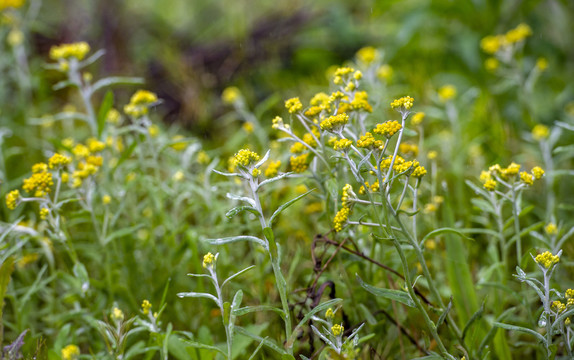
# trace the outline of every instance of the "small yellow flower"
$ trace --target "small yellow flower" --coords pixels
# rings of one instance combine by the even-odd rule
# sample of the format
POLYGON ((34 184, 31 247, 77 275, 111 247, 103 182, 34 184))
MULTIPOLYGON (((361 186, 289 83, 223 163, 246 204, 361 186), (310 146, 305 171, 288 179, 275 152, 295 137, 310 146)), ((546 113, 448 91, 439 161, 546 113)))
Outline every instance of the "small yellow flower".
POLYGON ((396 99, 390 104, 393 110, 398 108, 400 109, 404 108, 405 110, 409 110, 413 105, 414 101, 413 97, 408 96, 397 99, 396 99))
POLYGON ((71 58, 74 58, 80 61, 85 57, 90 50, 90 46, 85 42, 77 42, 79 43, 66 44, 62 44, 58 46, 53 46, 50 50, 50 58, 57 61, 67 60, 71 58))
POLYGON ((180 170, 173 174, 172 179, 177 182, 178 182, 184 179, 184 173, 180 170))
POLYGON ((301 102, 298 97, 294 97, 296 98, 292 98, 285 101, 285 106, 288 110, 288 112, 292 114, 298 112, 302 110, 303 106, 301 102))
POLYGON ((524 171, 520 173, 520 175, 521 181, 528 185, 533 185, 534 181, 534 176, 524 171))
POLYGON ((200 151, 197 156, 197 160, 199 164, 205 165, 209 164, 210 160, 211 160, 208 154, 204 151, 200 151))
POLYGON ((240 90, 236 87, 232 86, 233 87, 228 87, 223 91, 222 95, 222 99, 225 104, 230 105, 234 103, 240 99, 241 98, 241 94, 240 90))
POLYGON ((427 156, 429 160, 433 160, 437 158, 438 154, 437 151, 432 150, 434 151, 429 151, 429 154, 428 152, 427 156))
POLYGON ((130 100, 129 104, 124 106, 124 112, 128 115, 137 118, 145 115, 149 112, 149 108, 153 105, 158 102, 158 98, 156 94, 152 92, 145 90, 139 90, 133 94, 130 100))
POLYGON ((79 358, 80 354, 80 350, 78 346, 71 344, 65 347, 61 350, 61 354, 62 360, 76 360, 79 358))
POLYGON ((247 167, 251 165, 260 159, 260 155, 254 152, 247 149, 242 149, 234 155, 233 160, 235 164, 236 165, 240 165, 244 167, 247 167))
POLYGON ((551 235, 556 235, 558 231, 556 224, 555 224, 551 222, 546 225, 544 229, 545 229, 546 234, 551 235))
POLYGON ((383 64, 385 65, 380 66, 378 70, 377 71, 377 77, 381 80, 388 81, 392 78, 393 72, 393 70, 391 66, 387 64, 383 64))
POLYGON ((535 257, 535 261, 540 264, 547 269, 551 268, 554 264, 558 263, 560 259, 558 255, 554 255, 548 251, 543 252, 545 253, 539 254, 535 257))
POLYGON ((428 239, 424 244, 426 249, 431 250, 431 251, 436 249, 437 245, 435 240, 433 239, 428 239))
POLYGON ((483 187, 489 191, 494 191, 497 185, 497 182, 494 180, 490 179, 486 181, 485 182, 483 186, 483 187))
POLYGON ((142 311, 144 315, 148 315, 150 311, 151 307, 152 309, 152 304, 146 299, 147 300, 143 300, 142 307, 142 311))
POLYGON ((548 127, 544 125, 540 124, 538 124, 533 128, 532 133, 534 140, 539 141, 543 140, 548 138, 550 132, 548 127))
POLYGON ((290 158, 290 162, 291 170, 296 173, 301 173, 308 169, 309 164, 308 161, 309 153, 306 153, 298 156, 291 156, 290 158))
POLYGON ((8 208, 8 209, 13 210, 15 209, 19 202, 20 198, 20 194, 19 190, 11 190, 6 196, 6 204, 8 208))
POLYGON ((105 205, 107 205, 111 203, 112 199, 110 195, 104 195, 102 198, 102 203, 105 205))
POLYGON ((333 308, 329 308, 329 310, 328 308, 325 314, 325 318, 328 319, 333 319, 334 317, 334 313, 332 309, 333 308))
POLYGON ((120 322, 124 320, 124 313, 118 307, 114 307, 110 316, 113 322, 120 322))
POLYGON ((261 170, 257 168, 253 168, 252 172, 251 173, 254 178, 259 176, 261 174, 261 170))
POLYGON ((349 117, 346 113, 341 113, 336 115, 330 116, 321 122, 320 125, 321 129, 324 130, 333 132, 337 132, 341 130, 348 122, 349 121, 349 117))
POLYGON ((109 123, 117 125, 118 124, 121 122, 121 114, 117 109, 113 108, 111 108, 108 112, 106 116, 106 121, 109 123))
POLYGON ((455 86, 449 84, 449 85, 442 86, 438 91, 438 95, 441 102, 447 102, 447 101, 452 99, 456 96, 457 92, 457 90, 455 86))
POLYGON ((385 122, 377 125, 373 130, 374 133, 380 135, 385 136, 388 138, 392 137, 395 134, 402 128, 402 125, 397 121, 387 121, 385 122))
POLYGON ((378 51, 373 47, 368 46, 370 47, 364 47, 357 51, 356 55, 358 60, 366 65, 368 65, 375 61, 380 55, 378 51))
POLYGON ((52 169, 56 167, 64 166, 70 164, 72 159, 70 157, 57 153, 55 153, 49 160, 49 168, 52 169))
POLYGON ((248 134, 249 134, 253 133, 254 129, 254 127, 253 123, 249 122, 244 122, 242 126, 243 130, 248 134))
POLYGON ((331 327, 331 330, 334 336, 340 336, 344 331, 344 327, 342 325, 336 324, 331 327))
POLYGON ((484 65, 487 71, 494 72, 499 67, 499 63, 498 59, 491 57, 490 57, 486 59, 484 65))
POLYGON ((423 112, 418 112, 414 114, 411 119, 411 123, 416 126, 421 124, 424 119, 425 115, 425 113, 423 112))
POLYGON ((39 212, 40 219, 44 220, 47 219, 48 215, 50 214, 50 210, 47 208, 41 208, 39 212))
POLYGON ((333 146, 334 150, 338 150, 345 151, 345 150, 349 149, 352 144, 352 141, 348 139, 341 139, 337 141, 336 141, 333 146))
POLYGON ((534 176, 537 180, 541 179, 544 174, 545 173, 543 169, 537 166, 538 167, 534 167, 531 171, 534 176))
MULTIPOLYGON (((7 41, 11 47, 16 47, 22 44, 24 40, 24 33, 21 31, 17 29, 12 29, 14 30, 11 30, 7 37, 7 41)), ((0 5, 1 9, 2 5, 0 5)))
POLYGON ((160 130, 159 126, 153 124, 148 128, 148 132, 151 137, 156 137, 159 135, 160 131, 160 130))
POLYGON ((557 300, 552 302, 552 309, 553 309, 558 313, 560 313, 566 310, 566 305, 562 303, 563 302, 557 300))
POLYGON ((548 67, 548 61, 546 58, 540 57, 539 59, 538 57, 536 64, 536 68, 540 71, 545 71, 548 67))
POLYGON ((568 299, 574 298, 574 289, 567 289, 565 293, 565 297, 568 299))
POLYGON ((281 162, 282 161, 278 160, 274 162, 270 162, 265 171, 264 175, 269 178, 277 176, 279 167, 281 166, 281 162))
POLYGON ((215 262, 215 257, 212 253, 208 252, 203 258, 203 267, 206 268, 210 267, 212 268, 215 262))

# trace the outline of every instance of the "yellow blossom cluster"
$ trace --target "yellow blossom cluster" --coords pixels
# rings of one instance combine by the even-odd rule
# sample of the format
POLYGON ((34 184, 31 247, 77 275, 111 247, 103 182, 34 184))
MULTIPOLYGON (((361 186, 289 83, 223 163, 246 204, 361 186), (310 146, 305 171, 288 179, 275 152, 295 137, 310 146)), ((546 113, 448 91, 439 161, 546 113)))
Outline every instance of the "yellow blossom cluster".
POLYGON ((370 64, 379 58, 380 54, 378 50, 373 47, 369 46, 370 47, 364 47, 358 50, 356 54, 356 56, 358 60, 366 65, 370 64))
POLYGON ((36 197, 41 197, 50 192, 51 188, 54 184, 53 177, 51 173, 47 171, 48 166, 44 163, 40 163, 34 165, 32 169, 33 173, 31 177, 23 180, 23 185, 22 187, 26 192, 31 193, 36 197))
POLYGON ((558 300, 552 302, 552 309, 555 310, 556 313, 561 313, 566 310, 566 305, 560 301, 558 300))
POLYGON ((235 164, 236 165, 240 165, 244 167, 247 167, 260 159, 260 155, 250 150, 246 149, 242 149, 234 155, 233 160, 235 164))
POLYGON ((404 154, 407 155, 417 156, 419 151, 419 149, 417 145, 415 144, 405 143, 401 143, 399 146, 399 151, 404 154))
POLYGON ((331 330, 334 336, 340 336, 344 332, 344 328, 342 325, 336 324, 331 327, 331 330))
POLYGON ((308 165, 309 167, 308 161, 309 153, 305 153, 298 156, 291 156, 290 159, 290 166, 292 171, 296 173, 301 173, 308 169, 308 165))
POLYGON ((355 196, 353 192, 351 184, 346 184, 343 188, 342 203, 342 207, 337 213, 333 221, 333 226, 336 232, 340 232, 343 228, 343 226, 348 219, 351 213, 352 203, 351 199, 355 196))
POLYGON ((408 110, 413 106, 414 100, 411 96, 407 96, 397 99, 396 99, 390 104, 393 109, 395 109, 400 108, 398 109, 405 108, 403 109, 408 110))
POLYGON ((76 43, 66 44, 62 44, 57 46, 53 46, 50 50, 50 54, 49 55, 51 59, 60 61, 61 60, 67 60, 73 58, 80 60, 84 59, 87 54, 90 50, 89 44, 85 42, 78 42, 76 43))
POLYGON ((442 102, 446 102, 450 100, 456 96, 457 92, 456 86, 448 84, 450 85, 445 85, 440 88, 439 88, 438 92, 439 100, 442 102))
POLYGON ((545 253, 539 254, 535 257, 535 261, 547 269, 551 268, 554 264, 558 263, 560 259, 558 255, 554 255, 550 252, 548 251, 543 252, 545 253))
MULTIPOLYGON (((353 110, 357 111, 362 110, 371 113, 373 110, 372 106, 368 103, 368 93, 364 91, 359 91, 354 94, 354 99, 348 104, 351 110, 353 110)), ((347 104, 342 104, 345 105, 347 104)))
POLYGON ((265 171, 264 175, 267 177, 272 177, 277 176, 280 165, 281 167, 281 162, 282 161, 278 160, 273 162, 273 161, 269 163, 265 171))
POLYGON ((224 90, 221 97, 223 102, 226 104, 230 105, 234 103, 241 98, 241 93, 239 89, 236 87, 232 86, 224 89, 224 90))
POLYGON ((139 90, 133 94, 130 100, 129 104, 124 106, 124 112, 128 115, 137 118, 141 117, 149 113, 149 108, 158 101, 158 97, 155 93, 145 90, 139 90))
POLYGON ((373 184, 369 184, 369 182, 365 182, 365 185, 362 185, 359 189, 359 194, 363 195, 366 194, 366 190, 365 186, 371 190, 372 192, 376 192, 379 191, 380 187, 378 180, 376 180, 373 184))
POLYGON ((352 141, 348 139, 339 139, 341 140, 337 140, 333 145, 334 150, 339 150, 344 151, 348 149, 349 149, 352 144, 352 141))
POLYGON ((373 133, 367 132, 365 134, 360 137, 357 141, 357 145, 359 148, 378 149, 382 149, 384 144, 382 140, 376 140, 372 134, 373 133))
POLYGON ((119 307, 114 307, 112 310, 110 317, 111 317, 112 321, 116 322, 120 322, 124 320, 124 314, 121 309, 117 308, 119 307))
POLYGON ((13 190, 6 194, 6 204, 9 210, 14 210, 18 204, 18 202, 20 198, 20 194, 19 190, 13 190))
POLYGON ((283 128, 285 129, 289 129, 290 126, 288 124, 284 124, 283 120, 281 117, 277 116, 272 120, 272 128, 275 129, 279 129, 283 128))
POLYGON ((490 54, 494 54, 500 50, 507 48, 513 44, 518 43, 522 41, 526 38, 532 35, 532 30, 527 24, 521 23, 515 28, 502 35, 487 36, 481 40, 481 47, 486 53, 490 54))
POLYGON ((321 122, 320 125, 321 129, 323 130, 335 132, 339 131, 347 124, 349 120, 349 116, 345 113, 341 113, 341 114, 334 115, 329 117, 321 122))
POLYGON ((325 314, 325 318, 329 320, 333 319, 334 317, 334 310, 333 312, 332 308, 328 308, 325 314))
POLYGON ((80 350, 78 346, 71 344, 65 347, 61 350, 61 354, 62 360, 76 360, 79 358, 80 354, 80 350))
POLYGON ((425 115, 425 113, 423 112, 418 112, 414 114, 411 119, 411 123, 416 126, 417 125, 421 124, 424 119, 425 115))
POLYGON ((285 106, 289 113, 293 114, 302 110, 303 106, 299 98, 298 97, 294 97, 285 101, 285 106))
POLYGON ((538 166, 533 168, 530 173, 524 171, 520 172, 520 165, 513 162, 507 168, 503 168, 498 164, 490 166, 488 171, 483 171, 480 176, 480 179, 486 189, 492 192, 496 187, 497 183, 493 177, 496 175, 500 176, 503 180, 514 180, 517 174, 520 176, 520 181, 527 185, 533 185, 534 180, 539 180, 544 174, 544 170, 538 166))
POLYGON ((390 65, 386 64, 383 64, 378 68, 377 73, 377 77, 381 80, 388 81, 392 78, 393 74, 393 69, 390 65))
POLYGON ((387 121, 381 124, 377 124, 373 131, 376 134, 382 135, 387 137, 390 138, 400 130, 402 126, 398 121, 387 121))
POLYGON ((6 9, 7 8, 19 8, 24 4, 24 0, 0 0, 0 11, 2 11, 6 9))
POLYGON ((215 260, 215 256, 211 253, 209 252, 203 256, 203 266, 204 268, 213 267, 214 264, 216 259, 215 260))
POLYGON ((49 160, 49 168, 51 169, 70 164, 72 159, 68 156, 57 153, 55 153, 49 160))
POLYGON ((546 225, 544 229, 545 229, 546 234, 550 235, 554 235, 557 234, 558 230, 556 224, 551 222, 546 225))
POLYGON ((147 300, 143 300, 142 305, 142 311, 144 315, 148 315, 150 311, 151 307, 152 309, 152 304, 147 300))
POLYGON ((539 141, 543 140, 548 138, 550 132, 548 127, 544 125, 540 124, 536 124, 532 130, 532 136, 534 140, 539 141))

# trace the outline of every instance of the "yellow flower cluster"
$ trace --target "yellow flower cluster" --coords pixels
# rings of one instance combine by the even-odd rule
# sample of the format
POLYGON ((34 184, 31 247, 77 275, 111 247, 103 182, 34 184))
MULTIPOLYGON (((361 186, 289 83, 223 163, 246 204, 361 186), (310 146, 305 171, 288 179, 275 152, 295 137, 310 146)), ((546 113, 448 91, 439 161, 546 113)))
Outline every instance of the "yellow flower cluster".
POLYGON ((50 50, 50 58, 54 60, 66 60, 70 58, 75 58, 78 60, 84 59, 87 54, 90 50, 89 44, 85 42, 78 42, 76 43, 68 44, 64 44, 57 46, 53 46, 50 50))
POLYGON ((489 170, 481 172, 480 180, 484 183, 484 187, 490 191, 493 191, 496 186, 496 181, 491 177, 494 175, 498 175, 505 180, 511 180, 515 179, 516 175, 520 174, 520 180, 527 185, 533 185, 534 181, 540 179, 544 174, 544 170, 539 167, 535 167, 531 170, 531 174, 525 171, 520 172, 520 165, 513 162, 507 168, 503 168, 498 164, 489 167, 489 170))
POLYGON ((114 307, 110 316, 113 322, 120 322, 124 320, 124 314, 121 309, 117 308, 119 307, 114 307))
POLYGON ((382 140, 376 140, 372 134, 373 133, 367 132, 365 134, 360 137, 357 141, 357 146, 360 148, 379 149, 383 150, 382 149, 384 145, 382 140))
POLYGON ((139 90, 133 94, 130 100, 130 103, 124 106, 124 112, 128 115, 137 118, 146 115, 149 111, 149 107, 158 101, 158 98, 156 94, 152 92, 144 90, 139 90))
POLYGON ((336 232, 340 232, 343 228, 344 223, 348 220, 351 212, 352 204, 351 198, 355 197, 354 196, 351 184, 346 184, 343 188, 342 203, 342 207, 337 213, 333 221, 333 226, 336 232))
MULTIPOLYGON (((395 161, 393 165, 393 169, 394 171, 398 171, 398 167, 405 162, 404 157, 403 159, 400 155, 396 155, 395 161)), ((381 163, 381 170, 389 168, 391 164, 392 160, 392 156, 388 156, 382 160, 381 163)))
POLYGON ((144 315, 148 315, 150 310, 152 306, 152 304, 146 299, 147 300, 143 300, 142 307, 142 311, 144 315))
POLYGON ((390 138, 400 130, 402 126, 398 121, 387 121, 381 124, 377 124, 373 131, 376 134, 382 135, 387 137, 390 138))
POLYGON ((115 108, 111 108, 108 112, 106 116, 106 122, 117 125, 118 124, 119 124, 121 120, 121 116, 120 112, 116 109, 115 108))
POLYGON ((341 140, 337 140, 333 145, 334 150, 339 150, 344 151, 348 149, 349 149, 352 144, 352 141, 348 139, 339 139, 341 140))
POLYGON ((277 176, 280 165, 281 167, 281 162, 282 161, 278 160, 274 162, 270 162, 267 167, 264 174, 267 177, 272 177, 277 176))
POLYGON ((549 128, 546 126, 541 124, 537 124, 532 130, 532 135, 534 140, 539 141, 546 139, 549 137, 549 128))
POLYGON ((445 85, 441 87, 438 91, 438 95, 441 102, 446 102, 450 100, 456 96, 457 92, 457 90, 455 86, 448 84, 450 85, 445 85))
POLYGON ((320 125, 321 129, 323 130, 335 132, 339 131, 348 123, 349 117, 347 114, 343 113, 340 114, 331 116, 321 122, 320 125))
POLYGON ((514 44, 522 41, 526 38, 532 35, 532 30, 527 24, 521 23, 516 28, 509 31, 505 35, 487 36, 481 40, 481 47, 486 53, 490 54, 494 54, 500 50, 508 47, 514 44))
POLYGON ((290 152, 294 154, 298 154, 304 152, 307 148, 303 144, 299 142, 295 142, 290 148, 290 152))
POLYGON ((244 167, 247 167, 260 159, 260 155, 254 152, 247 149, 242 149, 234 155, 233 160, 235 164, 236 165, 240 165, 244 167))
POLYGON ((272 120, 272 128, 274 129, 278 129, 282 128, 289 129, 290 126, 288 124, 284 124, 283 120, 281 117, 277 116, 272 120))
POLYGON ((554 309, 557 314, 558 312, 558 314, 566 310, 566 305, 560 301, 557 300, 552 302, 552 309, 554 309))
POLYGON ((329 319, 333 319, 334 317, 334 310, 333 312, 332 308, 331 308, 327 309, 327 310, 325 314, 325 318, 329 320, 329 319))
POLYGON ((88 146, 80 144, 77 144, 72 151, 78 160, 77 169, 72 173, 73 181, 72 186, 75 188, 81 187, 83 180, 96 173, 103 164, 103 156, 94 154, 105 148, 105 144, 95 139, 89 139, 87 143, 89 144, 88 146))
POLYGON ((411 123, 416 126, 417 125, 421 124, 424 119, 425 115, 425 113, 423 112, 418 112, 414 114, 411 119, 411 123))
MULTIPOLYGON (((335 70, 335 71, 333 80, 334 84, 339 85, 344 84, 345 80, 349 80, 352 74, 352 78, 356 80, 360 80, 362 77, 362 73, 350 67, 341 67, 335 70)), ((350 86, 352 87, 345 90, 350 91, 354 90, 354 86, 350 86)))
POLYGON ((372 192, 376 192, 379 191, 380 187, 378 180, 376 180, 373 184, 369 184, 369 182, 367 182, 359 188, 359 194, 363 195, 366 194, 366 191, 365 185, 371 190, 372 192))
POLYGON ((72 159, 70 157, 57 153, 55 153, 49 160, 49 168, 52 169, 56 167, 64 166, 70 164, 72 159))
POLYGON ((308 165, 309 167, 308 161, 309 153, 305 153, 298 156, 291 156, 290 159, 290 166, 292 171, 296 173, 301 173, 308 169, 308 165))
POLYGON ((417 145, 415 144, 405 143, 401 143, 399 146, 399 151, 404 154, 407 155, 417 156, 419 151, 419 149, 417 145))
POLYGON ((408 110, 413 106, 414 100, 411 96, 407 96, 397 99, 396 99, 390 104, 393 109, 402 108, 406 110, 408 110))
POLYGON ((208 252, 203 258, 203 266, 204 268, 213 267, 215 261, 215 257, 212 253, 208 252))
POLYGON ((567 289, 565 293, 565 297, 568 299, 570 299, 574 298, 574 289, 567 289))
POLYGON ((9 210, 14 210, 18 204, 18 202, 20 198, 20 194, 19 190, 11 190, 6 196, 6 204, 9 210))
POLYGON ((294 97, 285 101, 285 106, 289 113, 293 114, 302 110, 303 106, 299 98, 298 97, 294 97))
POLYGON ((39 212, 40 218, 40 219, 44 220, 47 219, 48 216, 50 212, 51 211, 47 208, 41 208, 39 212))
POLYGON ((520 173, 520 177, 521 181, 528 185, 533 185, 534 181, 534 176, 524 171, 520 173))
POLYGON ((61 350, 61 354, 62 360, 76 360, 79 358, 80 354, 80 350, 78 346, 71 344, 65 347, 61 350))
POLYGON ((387 64, 383 64, 385 65, 381 65, 377 71, 377 77, 382 80, 388 81, 392 78, 393 72, 393 70, 391 66, 387 64))
POLYGON ((375 61, 380 55, 379 56, 379 51, 373 47, 368 46, 370 47, 364 47, 358 50, 356 54, 356 56, 358 60, 366 65, 368 65, 375 61))
POLYGON ((230 87, 225 88, 222 94, 222 101, 226 104, 230 105, 234 103, 238 100, 239 100, 241 96, 241 92, 240 91, 237 87, 232 86, 230 87))
MULTIPOLYGON (((354 94, 354 99, 350 102, 343 102, 339 107, 337 112, 342 113, 354 110, 355 111, 360 111, 362 110, 371 113, 373 110, 372 106, 368 102, 368 93, 364 91, 359 91, 354 94)), ((347 100, 346 96, 343 100, 347 100)))
POLYGON ((19 8, 24 4, 24 0, 0 0, 0 11, 2 11, 7 8, 11 7, 12 8, 19 8))
POLYGON ((535 261, 540 264, 547 269, 551 268, 554 264, 558 263, 560 259, 558 255, 554 255, 548 251, 543 252, 545 253, 539 254, 535 257, 535 261))
POLYGON ((344 331, 344 327, 342 325, 336 324, 331 327, 331 330, 334 336, 340 336, 344 331))
POLYGON ((33 193, 35 197, 41 197, 50 192, 51 188, 54 184, 52 174, 47 171, 48 166, 44 163, 40 163, 33 166, 33 173, 31 177, 23 180, 23 184, 22 189, 29 193, 33 193))
POLYGON ((545 229, 546 234, 550 235, 554 235, 557 234, 558 230, 556 224, 555 224, 551 222, 546 225, 544 229, 545 229))

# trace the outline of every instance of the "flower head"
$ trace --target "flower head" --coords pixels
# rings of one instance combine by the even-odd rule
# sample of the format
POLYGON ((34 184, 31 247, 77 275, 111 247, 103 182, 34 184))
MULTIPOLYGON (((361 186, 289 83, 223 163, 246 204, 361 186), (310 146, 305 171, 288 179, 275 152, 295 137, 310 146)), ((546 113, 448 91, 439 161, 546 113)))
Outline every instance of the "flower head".
POLYGON ((546 233, 546 234, 551 235, 556 235, 558 231, 557 227, 555 223, 551 222, 546 225, 544 229, 546 233))
POLYGON ((540 124, 536 124, 538 125, 535 125, 532 131, 532 135, 534 139, 534 140, 539 141, 546 139, 549 137, 549 129, 547 126, 540 124))
POLYGON ((414 100, 412 97, 408 96, 393 100, 395 101, 391 102, 391 107, 394 109, 398 109, 400 112, 402 109, 407 110, 408 110, 413 106, 414 100))
POLYGON ((373 47, 368 46, 370 47, 364 47, 358 50, 356 54, 358 60, 367 65, 368 65, 375 61, 380 55, 378 50, 373 47))
POLYGON ((303 106, 299 98, 298 97, 294 97, 285 101, 285 107, 287 108, 288 112, 292 114, 298 112, 302 110, 303 106))
POLYGON ((213 268, 214 265, 216 260, 216 255, 215 257, 212 253, 208 252, 203 258, 203 267, 206 268, 213 268))
POLYGON ((545 253, 539 254, 535 257, 535 261, 542 266, 547 269, 551 268, 554 264, 558 263, 560 259, 558 255, 554 255, 548 251, 543 252, 545 253))
POLYGON ((75 43, 67 44, 62 44, 57 46, 53 46, 50 50, 50 59, 61 61, 62 60, 67 60, 71 58, 74 58, 80 61, 89 53, 90 47, 88 43, 84 42, 79 42, 75 43))
POLYGON ((340 336, 344 331, 344 327, 342 325, 336 324, 331 327, 331 330, 334 336, 340 336))
POLYGON ((392 120, 394 121, 389 120, 381 124, 377 124, 377 125, 373 130, 374 133, 380 135, 385 136, 388 138, 392 137, 395 134, 402 128, 402 125, 397 121, 392 120))
POLYGON ((341 130, 347 124, 349 120, 349 116, 345 113, 341 113, 336 115, 330 116, 321 122, 320 125, 321 129, 332 132, 337 132, 341 130))
POLYGON ((15 209, 19 202, 20 198, 20 194, 19 190, 13 190, 6 194, 6 204, 8 208, 8 209, 13 210, 15 209))
POLYGON ((446 102, 450 100, 456 96, 457 92, 457 90, 455 86, 448 84, 450 85, 445 85, 441 87, 438 91, 438 95, 441 102, 446 102))
POLYGON ((61 354, 62 360, 76 360, 79 358, 80 354, 80 350, 78 346, 71 344, 65 347, 61 350, 61 354))
POLYGON ((239 89, 236 87, 232 86, 224 89, 224 90, 221 97, 224 103, 230 105, 234 103, 240 99, 241 97, 241 93, 239 89))
POLYGON ((128 105, 124 106, 124 112, 128 115, 137 118, 143 116, 147 114, 151 106, 158 102, 158 98, 156 94, 152 92, 145 90, 139 90, 133 94, 128 105))
POLYGON ((113 322, 120 322, 124 320, 124 314, 121 309, 117 308, 119 307, 114 307, 110 316, 113 322))
POLYGON ((146 299, 147 300, 143 300, 142 305, 142 311, 144 315, 148 315, 152 306, 152 304, 146 299))
POLYGON ((264 173, 265 176, 270 178, 273 177, 277 176, 280 165, 281 167, 281 162, 282 161, 278 160, 273 162, 273 161, 269 163, 264 173))

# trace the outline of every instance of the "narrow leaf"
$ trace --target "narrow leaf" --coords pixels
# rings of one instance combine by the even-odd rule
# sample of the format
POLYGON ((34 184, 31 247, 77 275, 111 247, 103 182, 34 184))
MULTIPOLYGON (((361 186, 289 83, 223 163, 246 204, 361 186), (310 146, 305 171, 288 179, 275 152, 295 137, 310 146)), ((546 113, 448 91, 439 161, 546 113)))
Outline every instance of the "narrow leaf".
POLYGON ((268 226, 271 226, 276 217, 283 211, 299 200, 301 199, 316 189, 312 189, 282 205, 277 209, 275 211, 270 218, 268 222, 268 226))
POLYGON ((408 293, 404 291, 388 289, 378 288, 364 283, 357 273, 356 278, 360 285, 366 290, 372 294, 378 297, 383 297, 391 300, 396 301, 411 307, 415 307, 415 304, 411 297, 408 293))

